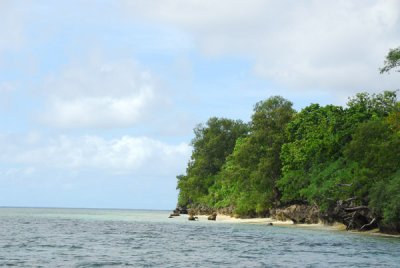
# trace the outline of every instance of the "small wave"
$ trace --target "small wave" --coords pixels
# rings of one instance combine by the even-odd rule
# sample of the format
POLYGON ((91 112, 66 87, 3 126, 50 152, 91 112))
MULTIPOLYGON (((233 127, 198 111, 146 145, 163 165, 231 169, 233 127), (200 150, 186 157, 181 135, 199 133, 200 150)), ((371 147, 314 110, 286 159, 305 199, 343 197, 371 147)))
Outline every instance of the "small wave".
POLYGON ((17 246, 20 248, 24 248, 28 247, 28 244, 24 243, 20 244, 17 246))
POLYGON ((87 262, 79 264, 75 267, 100 267, 117 266, 129 266, 132 265, 128 263, 124 263, 119 261, 110 261, 98 262, 94 261, 92 262, 87 262))
POLYGON ((0 262, 0 266, 3 267, 3 266, 10 267, 18 267, 25 266, 26 264, 25 262, 21 261, 12 262, 8 261, 9 262, 0 262))
POLYGON ((301 242, 296 245, 301 246, 305 246, 313 248, 314 247, 318 247, 327 246, 327 244, 326 243, 314 242, 301 242))
POLYGON ((72 247, 71 245, 69 249, 73 249, 71 250, 78 249, 83 249, 83 247, 82 246, 72 245, 72 247))

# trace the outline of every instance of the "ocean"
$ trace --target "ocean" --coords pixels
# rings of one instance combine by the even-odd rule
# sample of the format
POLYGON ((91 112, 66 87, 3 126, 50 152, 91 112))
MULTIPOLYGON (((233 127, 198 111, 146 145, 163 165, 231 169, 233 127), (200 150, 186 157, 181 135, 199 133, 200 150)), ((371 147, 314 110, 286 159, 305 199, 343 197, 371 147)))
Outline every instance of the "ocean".
POLYGON ((251 224, 201 221, 189 222, 186 215, 170 219, 168 211, 80 209, 38 208, 0 208, 0 266, 27 267, 400 267, 400 238, 374 236, 329 230, 271 226, 263 224, 251 224))

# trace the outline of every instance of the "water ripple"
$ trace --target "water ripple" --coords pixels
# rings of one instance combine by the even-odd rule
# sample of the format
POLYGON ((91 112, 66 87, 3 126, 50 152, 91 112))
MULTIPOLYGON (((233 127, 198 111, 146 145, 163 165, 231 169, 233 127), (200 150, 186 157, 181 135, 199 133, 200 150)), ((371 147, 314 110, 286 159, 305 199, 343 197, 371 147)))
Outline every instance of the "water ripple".
POLYGON ((22 211, 17 209, 5 211, 0 208, 0 266, 24 267, 28 266, 43 267, 218 267, 390 267, 396 267, 400 261, 400 240, 372 237, 334 232, 275 227, 267 228, 261 225, 226 224, 215 222, 189 222, 183 218, 171 220, 167 218, 169 212, 77 210, 36 210, 22 211))

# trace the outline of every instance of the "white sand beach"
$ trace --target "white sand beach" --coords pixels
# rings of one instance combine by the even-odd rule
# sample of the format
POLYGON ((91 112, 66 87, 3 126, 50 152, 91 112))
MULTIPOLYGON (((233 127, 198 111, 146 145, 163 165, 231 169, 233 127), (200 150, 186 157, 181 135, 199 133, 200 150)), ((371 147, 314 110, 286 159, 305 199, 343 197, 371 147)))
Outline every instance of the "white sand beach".
MULTIPOLYGON (((331 225, 326 225, 321 222, 316 224, 295 224, 290 220, 285 221, 281 221, 271 218, 249 218, 245 219, 232 217, 228 215, 218 214, 215 222, 224 223, 232 223, 255 224, 268 224, 272 223, 273 226, 284 226, 298 228, 314 228, 330 230, 334 230, 341 231, 346 230, 346 225, 339 223, 335 223, 331 225)), ((208 215, 197 215, 199 221, 207 221, 208 215)))
MULTIPOLYGON (((270 218, 246 218, 248 219, 238 218, 232 217, 228 215, 218 214, 216 220, 216 222, 230 223, 238 223, 259 224, 267 224, 271 223, 274 225, 294 225, 292 220, 284 221, 278 221, 274 219, 270 218)), ((196 215, 200 221, 202 221, 207 220, 208 216, 206 215, 196 215)), ((318 225, 324 226, 321 224, 303 224, 305 225, 309 225, 320 226, 318 225)))

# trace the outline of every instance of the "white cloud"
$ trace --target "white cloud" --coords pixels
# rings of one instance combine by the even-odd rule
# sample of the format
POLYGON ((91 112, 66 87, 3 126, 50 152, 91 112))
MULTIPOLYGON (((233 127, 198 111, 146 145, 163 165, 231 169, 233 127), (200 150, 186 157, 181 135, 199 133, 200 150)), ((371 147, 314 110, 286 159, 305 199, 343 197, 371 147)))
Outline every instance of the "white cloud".
POLYGON ((80 99, 68 100, 56 99, 52 100, 49 113, 52 116, 45 116, 55 125, 63 127, 68 127, 115 126, 128 126, 140 120, 144 114, 144 110, 148 104, 154 98, 154 94, 150 88, 140 90, 137 95, 125 97, 126 98, 113 98, 112 96, 98 97, 88 97, 80 99))
POLYGON ((34 137, 30 134, 25 137, 2 136, 0 141, 3 149, 0 155, 0 160, 10 166, 4 173, 11 174, 19 174, 23 173, 27 176, 37 170, 50 169, 60 169, 75 173, 84 170, 93 170, 99 172, 106 172, 110 174, 131 174, 152 175, 154 176, 176 174, 183 171, 186 161, 190 155, 191 149, 189 145, 185 143, 172 145, 156 140, 145 137, 140 137, 124 136, 114 139, 107 139, 96 136, 83 136, 75 138, 66 136, 61 136, 49 139, 48 141, 34 137))
POLYGON ((96 55, 86 61, 70 64, 58 73, 53 74, 46 79, 43 92, 47 102, 46 110, 42 115, 42 119, 53 126, 70 128, 83 127, 129 127, 150 118, 155 109, 164 101, 161 95, 157 92, 156 79, 147 71, 139 70, 134 62, 128 61, 117 61, 109 62, 96 55))
POLYGON ((328 91, 332 94, 348 96, 361 90, 373 90, 394 89, 398 87, 400 80, 398 75, 379 75, 378 68, 382 66, 384 57, 389 48, 400 46, 400 1, 395 0, 365 1, 358 0, 324 1, 266 1, 262 0, 236 1, 223 0, 219 1, 183 1, 171 0, 167 1, 122 1, 136 17, 182 29, 191 34, 205 53, 213 56, 226 55, 239 55, 254 60, 254 72, 259 76, 274 82, 289 89, 314 92, 319 90, 328 91))

